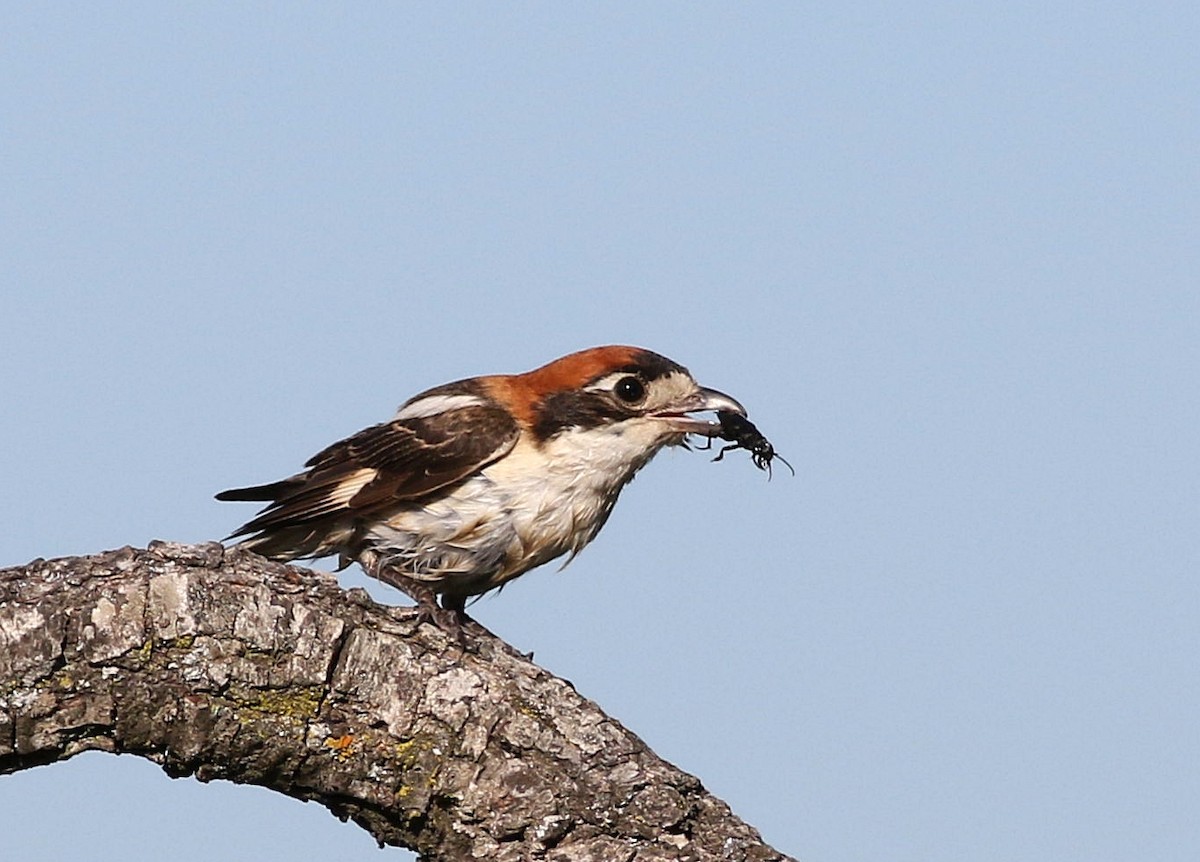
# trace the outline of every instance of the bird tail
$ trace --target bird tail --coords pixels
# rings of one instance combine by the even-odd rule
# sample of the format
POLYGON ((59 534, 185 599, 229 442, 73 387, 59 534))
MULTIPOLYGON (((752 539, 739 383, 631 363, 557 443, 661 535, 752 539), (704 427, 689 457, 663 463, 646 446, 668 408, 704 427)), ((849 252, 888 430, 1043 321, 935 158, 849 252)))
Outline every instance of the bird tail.
POLYGON ((256 517, 233 532, 224 541, 238 540, 237 546, 279 562, 289 562, 300 559, 314 559, 336 552, 339 541, 345 538, 345 530, 327 518, 293 518, 289 512, 280 511, 295 492, 304 486, 303 475, 266 484, 226 490, 215 495, 216 500, 235 502, 265 502, 270 503, 256 517))
POLYGON ((222 501, 274 501, 282 497, 285 492, 295 487, 297 483, 294 477, 262 485, 231 489, 223 491, 215 495, 215 499, 222 501))
MULTIPOLYGON (((328 555, 335 551, 330 546, 331 542, 328 529, 314 529, 313 525, 301 525, 277 528, 244 538, 237 542, 237 547, 248 550, 278 562, 288 562, 304 559, 314 559, 328 555)), ((228 539, 236 538, 240 533, 236 533, 228 539)))

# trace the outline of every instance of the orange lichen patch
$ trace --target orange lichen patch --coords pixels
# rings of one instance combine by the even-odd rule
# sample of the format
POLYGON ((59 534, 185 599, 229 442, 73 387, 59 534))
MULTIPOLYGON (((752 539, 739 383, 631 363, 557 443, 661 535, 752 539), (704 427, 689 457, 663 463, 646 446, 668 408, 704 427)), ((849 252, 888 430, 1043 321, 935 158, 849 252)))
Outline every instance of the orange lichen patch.
POLYGON ((354 739, 353 735, 347 734, 336 738, 332 737, 328 738, 324 741, 324 745, 331 750, 332 754, 340 759, 346 759, 354 752, 352 751, 354 739))

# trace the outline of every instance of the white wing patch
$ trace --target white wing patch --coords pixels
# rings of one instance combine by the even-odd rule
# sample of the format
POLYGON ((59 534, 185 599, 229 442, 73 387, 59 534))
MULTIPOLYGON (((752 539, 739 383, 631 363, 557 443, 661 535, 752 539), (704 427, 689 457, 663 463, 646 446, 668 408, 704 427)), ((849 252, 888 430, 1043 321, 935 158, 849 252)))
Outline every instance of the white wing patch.
POLYGON ((457 395, 432 395, 419 398, 401 407, 394 420, 404 420, 425 418, 451 411, 486 404, 483 399, 474 395, 461 394, 457 395))
POLYGON ((370 468, 361 468, 343 478, 326 493, 324 500, 327 504, 330 511, 343 507, 366 485, 378 475, 378 471, 370 468))

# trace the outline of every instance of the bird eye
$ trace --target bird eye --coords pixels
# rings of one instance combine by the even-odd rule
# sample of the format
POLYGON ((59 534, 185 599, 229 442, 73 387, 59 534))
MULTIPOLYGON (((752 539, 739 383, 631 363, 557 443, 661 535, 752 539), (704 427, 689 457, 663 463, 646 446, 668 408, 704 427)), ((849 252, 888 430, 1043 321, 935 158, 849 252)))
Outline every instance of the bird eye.
POLYGON ((614 388, 614 392, 619 399, 629 404, 633 404, 642 400, 645 396, 645 386, 637 377, 631 376, 627 376, 618 380, 614 388))

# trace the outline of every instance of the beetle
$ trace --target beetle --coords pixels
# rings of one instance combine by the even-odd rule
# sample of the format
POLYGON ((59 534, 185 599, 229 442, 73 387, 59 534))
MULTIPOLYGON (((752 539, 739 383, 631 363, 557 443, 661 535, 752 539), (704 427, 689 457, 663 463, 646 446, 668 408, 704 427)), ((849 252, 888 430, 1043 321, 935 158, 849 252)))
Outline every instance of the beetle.
MULTIPOLYGON (((776 452, 773 446, 749 419, 736 413, 725 411, 717 411, 717 417, 720 428, 714 436, 729 442, 726 446, 722 447, 713 459, 714 462, 722 460, 726 452, 739 448, 748 450, 751 454, 751 459, 755 466, 768 472, 768 479, 772 476, 771 464, 774 459, 780 460, 795 476, 795 471, 791 464, 781 455, 776 452)), ((713 447, 712 438, 708 438, 708 446, 696 447, 704 451, 713 447)))

